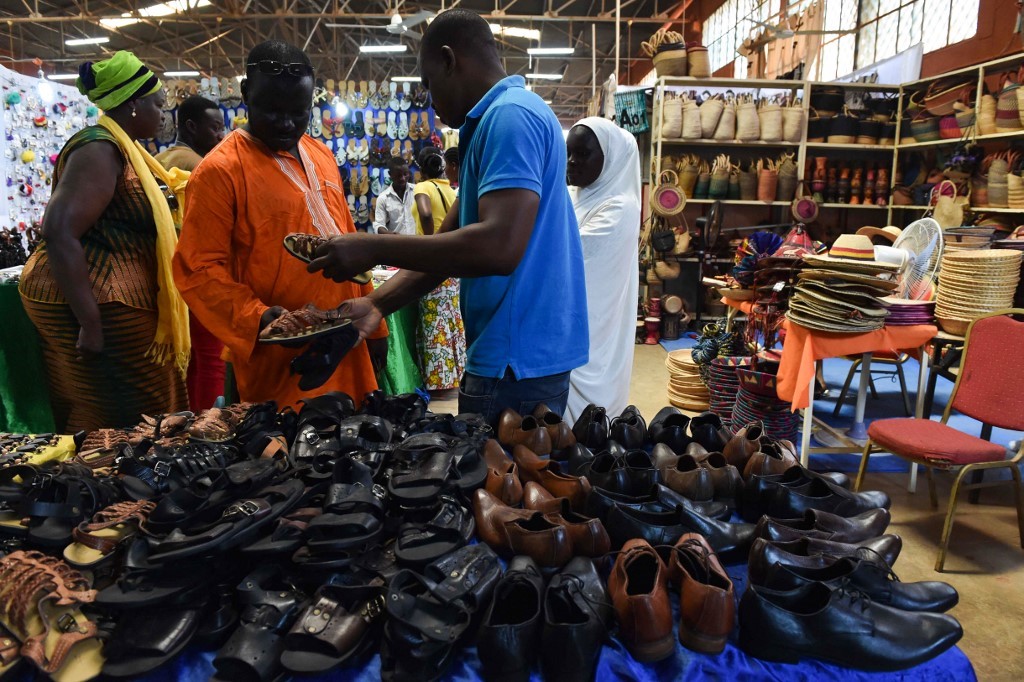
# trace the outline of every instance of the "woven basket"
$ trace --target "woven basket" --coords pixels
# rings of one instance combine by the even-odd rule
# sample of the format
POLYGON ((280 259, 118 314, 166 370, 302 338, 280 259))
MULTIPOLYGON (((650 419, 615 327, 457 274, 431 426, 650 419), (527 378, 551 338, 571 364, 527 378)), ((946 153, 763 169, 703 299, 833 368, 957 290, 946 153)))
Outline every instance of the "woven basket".
POLYGON ((797 183, 797 175, 788 173, 779 173, 776 188, 775 201, 781 201, 790 202, 794 199, 797 183))
POLYGON ((693 197, 699 199, 707 199, 711 180, 711 175, 709 172, 699 173, 695 186, 693 197))
POLYGON ((668 139, 676 139, 682 137, 682 109, 683 103, 680 98, 672 97, 667 97, 663 103, 663 117, 661 129, 661 137, 668 139))
POLYGON ((784 141, 795 143, 799 142, 801 138, 804 126, 804 111, 799 105, 791 105, 782 109, 782 137, 784 141))
POLYGON ((831 144, 854 144, 857 140, 856 136, 850 135, 829 135, 827 138, 827 142, 831 144))
POLYGON ((710 69, 710 63, 707 48, 699 45, 691 44, 687 46, 689 65, 689 75, 694 78, 709 78, 711 74, 710 69))
POLYGON ((673 46, 668 49, 659 48, 659 50, 652 59, 655 70, 659 77, 670 76, 687 76, 687 51, 684 45, 673 46))
POLYGON ((957 112, 955 115, 956 122, 962 136, 970 133, 974 126, 975 126, 977 117, 973 108, 969 108, 957 112))
POLYGON ((759 172, 757 192, 757 200, 767 203, 775 201, 778 179, 778 173, 775 171, 764 169, 759 172))
POLYGON ((939 126, 938 119, 920 113, 917 118, 910 121, 910 133, 916 142, 934 141, 940 139, 939 126))
POLYGON ((659 177, 659 184, 651 194, 650 203, 653 212, 662 217, 672 217, 681 214, 686 204, 686 195, 678 188, 679 177, 674 171, 669 170, 661 173, 659 177))
POLYGON ((989 135, 999 132, 996 120, 996 113, 997 103, 995 97, 990 94, 984 94, 981 98, 977 115, 977 120, 978 134, 983 135, 989 135))
POLYGON ((682 168, 679 173, 679 186, 686 196, 692 196, 696 198, 694 191, 697 181, 699 173, 699 168, 695 165, 687 165, 682 168))
POLYGON ((682 119, 681 137, 688 140, 701 139, 702 135, 702 127, 701 123, 700 110, 696 102, 688 98, 683 100, 681 107, 682 119))
POLYGON ((749 171, 741 171, 739 175, 740 195, 740 199, 746 201, 751 201, 756 200, 757 196, 758 179, 758 175, 756 171, 753 170, 749 171))
POLYGON ((783 140, 784 134, 784 127, 783 110, 780 105, 772 103, 767 103, 762 105, 758 111, 760 134, 760 140, 768 142, 778 142, 783 140))
POLYGON ((756 141, 760 139, 760 124, 759 113, 756 104, 752 101, 743 101, 736 105, 736 122, 735 139, 747 142, 752 141, 756 141))
POLYGON ((732 102, 726 102, 713 135, 713 139, 720 141, 726 141, 735 139, 736 127, 736 108, 732 102))
POLYGON ((724 100, 717 98, 707 98, 699 107, 700 122, 702 131, 701 136, 704 139, 712 139, 717 127, 725 106, 724 100))
POLYGON ((940 117, 938 122, 939 134, 940 138, 945 139, 958 139, 963 135, 955 115, 951 114, 940 117))
POLYGON ((682 268, 678 262, 669 262, 661 260, 657 260, 655 263, 655 271, 661 281, 666 281, 676 279, 679 277, 682 268))
POLYGON ((996 126, 999 132, 1009 132, 1024 129, 1020 115, 1020 105, 1017 92, 1019 87, 1013 74, 1007 73, 1002 76, 1002 86, 996 103, 996 126))
POLYGON ((711 175, 708 193, 708 199, 727 199, 729 190, 729 176, 728 172, 719 172, 711 175))

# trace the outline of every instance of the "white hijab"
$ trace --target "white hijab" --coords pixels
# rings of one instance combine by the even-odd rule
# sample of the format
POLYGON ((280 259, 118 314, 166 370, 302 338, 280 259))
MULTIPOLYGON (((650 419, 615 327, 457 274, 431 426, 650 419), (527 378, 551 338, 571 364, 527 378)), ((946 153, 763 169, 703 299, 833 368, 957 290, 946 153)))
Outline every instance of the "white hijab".
POLYGON ((592 214, 606 204, 634 205, 639 209, 641 197, 641 181, 639 151, 635 137, 612 122, 601 117, 587 117, 574 124, 585 126, 595 134, 604 155, 604 162, 601 173, 596 181, 588 187, 576 189, 574 205, 578 223, 581 227, 592 214))

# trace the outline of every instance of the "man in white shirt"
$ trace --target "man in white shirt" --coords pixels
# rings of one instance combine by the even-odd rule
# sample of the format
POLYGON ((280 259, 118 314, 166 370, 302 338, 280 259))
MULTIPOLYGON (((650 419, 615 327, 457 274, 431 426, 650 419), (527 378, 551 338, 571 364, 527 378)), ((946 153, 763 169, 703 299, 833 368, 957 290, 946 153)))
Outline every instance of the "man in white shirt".
POLYGON ((408 185, 411 174, 408 164, 400 157, 392 157, 389 163, 388 170, 391 184, 378 196, 373 224, 374 231, 379 234, 394 234, 419 235, 412 216, 413 198, 413 188, 408 185))

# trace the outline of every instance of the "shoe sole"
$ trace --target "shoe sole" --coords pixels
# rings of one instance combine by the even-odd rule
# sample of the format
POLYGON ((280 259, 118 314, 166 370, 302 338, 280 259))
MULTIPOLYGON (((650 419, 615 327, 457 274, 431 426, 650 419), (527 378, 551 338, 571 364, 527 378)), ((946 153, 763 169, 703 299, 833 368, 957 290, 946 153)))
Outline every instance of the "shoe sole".
POLYGON ((719 654, 724 650, 727 639, 727 636, 722 636, 714 637, 696 631, 686 627, 682 621, 679 624, 678 634, 679 642, 685 647, 696 652, 711 654, 719 654))
POLYGON ((653 662, 662 660, 672 655, 675 650, 675 639, 670 634, 659 640, 653 642, 641 644, 629 643, 626 647, 629 652, 634 659, 639 662, 653 662))

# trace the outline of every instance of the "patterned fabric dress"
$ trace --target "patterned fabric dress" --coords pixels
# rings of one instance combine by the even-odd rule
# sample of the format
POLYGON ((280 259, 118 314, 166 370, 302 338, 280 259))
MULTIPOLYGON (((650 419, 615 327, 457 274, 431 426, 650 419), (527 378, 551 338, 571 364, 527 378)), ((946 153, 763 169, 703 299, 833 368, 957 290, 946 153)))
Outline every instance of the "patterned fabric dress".
MULTIPOLYGON (((460 308, 459 293, 460 288, 458 279, 447 280, 419 301, 420 318, 417 335, 417 344, 421 361, 421 369, 426 390, 446 390, 458 387, 466 362, 466 349, 465 332, 460 308)), ((414 189, 414 195, 426 195, 430 201, 435 235, 440 227, 449 208, 454 204, 455 196, 446 178, 435 178, 418 183, 414 189)), ((413 215, 415 224, 420 225, 418 207, 414 202, 413 215)))
MULTIPOLYGON (((93 295, 99 305, 105 346, 100 358, 82 361, 76 348, 80 327, 53 275, 46 240, 41 243, 24 268, 19 289, 25 309, 40 335, 57 432, 128 426, 140 422, 140 414, 159 414, 186 409, 187 395, 184 381, 171 362, 159 366, 146 356, 157 329, 156 228, 150 205, 132 165, 126 159, 111 201, 94 226, 81 237, 93 295)), ((57 159, 53 182, 56 187, 70 154, 85 144, 102 140, 117 145, 112 135, 103 127, 93 125, 72 136, 57 159)))

